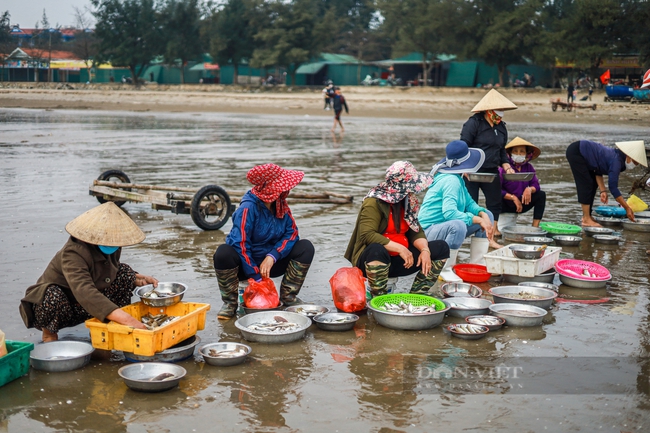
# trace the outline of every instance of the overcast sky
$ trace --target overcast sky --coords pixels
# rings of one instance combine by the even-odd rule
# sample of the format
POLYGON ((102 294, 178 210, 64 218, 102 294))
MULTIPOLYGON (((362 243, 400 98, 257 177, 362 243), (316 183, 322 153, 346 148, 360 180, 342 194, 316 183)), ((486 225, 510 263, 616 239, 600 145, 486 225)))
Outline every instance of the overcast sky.
POLYGON ((63 26, 73 26, 75 23, 74 11, 73 7, 75 6, 81 9, 90 5, 90 0, 0 0, 0 14, 7 10, 10 12, 12 25, 17 24, 24 28, 33 28, 35 23, 40 23, 43 13, 44 8, 50 24, 53 28, 56 24, 63 26))

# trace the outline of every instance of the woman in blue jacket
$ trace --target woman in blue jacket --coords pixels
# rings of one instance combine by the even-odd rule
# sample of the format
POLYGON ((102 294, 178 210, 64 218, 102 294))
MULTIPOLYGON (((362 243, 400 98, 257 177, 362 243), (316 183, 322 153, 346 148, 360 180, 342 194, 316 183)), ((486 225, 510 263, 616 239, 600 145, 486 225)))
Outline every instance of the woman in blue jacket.
POLYGON ((213 257, 214 265, 223 303, 217 318, 227 320, 234 316, 238 305, 238 283, 252 278, 257 281, 266 278, 277 277, 284 274, 280 288, 280 299, 285 305, 295 303, 313 259, 314 247, 310 241, 299 238, 299 232, 286 200, 290 190, 298 184, 304 176, 303 172, 284 169, 274 164, 265 164, 253 168, 247 174, 247 179, 255 186, 244 195, 238 208, 233 215, 233 227, 226 239, 226 243, 218 247, 213 257))
POLYGON ((582 226, 601 227, 591 216, 596 191, 600 189, 600 201, 605 204, 609 203, 607 189, 604 183, 603 176, 607 174, 609 190, 616 201, 624 208, 629 219, 635 222, 634 213, 623 197, 618 187, 618 183, 620 172, 633 168, 640 164, 647 168, 647 159, 644 142, 640 141, 616 142, 616 148, 607 147, 597 142, 585 140, 573 142, 567 147, 566 156, 571 168, 576 185, 578 200, 582 208, 582 226))

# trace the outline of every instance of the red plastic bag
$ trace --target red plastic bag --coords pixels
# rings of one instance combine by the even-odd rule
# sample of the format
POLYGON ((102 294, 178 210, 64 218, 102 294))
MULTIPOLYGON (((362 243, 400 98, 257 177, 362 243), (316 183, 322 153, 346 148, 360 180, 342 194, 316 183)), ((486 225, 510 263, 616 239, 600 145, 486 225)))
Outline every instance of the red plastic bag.
POLYGON ((248 280, 249 284, 244 291, 243 297, 245 306, 249 308, 259 309, 274 308, 280 304, 279 297, 273 281, 268 278, 263 278, 261 282, 257 282, 252 278, 248 280))
POLYGON ((355 267, 344 267, 336 271, 329 281, 331 286, 333 300, 336 307, 340 310, 351 313, 360 311, 366 308, 366 292, 363 274, 359 268, 355 267))

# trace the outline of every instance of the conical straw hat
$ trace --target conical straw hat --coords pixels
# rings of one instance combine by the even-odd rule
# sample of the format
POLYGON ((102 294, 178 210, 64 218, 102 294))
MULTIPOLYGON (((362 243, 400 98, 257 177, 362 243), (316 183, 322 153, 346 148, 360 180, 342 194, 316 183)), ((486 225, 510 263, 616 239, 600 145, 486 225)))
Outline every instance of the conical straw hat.
POLYGON ((116 205, 112 202, 107 202, 86 212, 69 222, 65 228, 70 235, 84 242, 95 245, 99 245, 120 247, 138 244, 145 239, 145 235, 131 218, 127 215, 116 205))
POLYGON ((645 167, 648 167, 647 157, 644 142, 643 140, 636 141, 616 142, 615 144, 621 151, 634 160, 638 163, 645 167))
POLYGON ((644 73, 643 82, 641 86, 642 89, 650 87, 650 69, 644 73))
POLYGON ((481 112, 489 110, 505 111, 509 110, 513 110, 518 108, 515 104, 502 95, 495 89, 491 89, 476 105, 471 111, 474 112, 481 112))
POLYGON ((533 153, 532 158, 531 156, 531 161, 537 158, 541 154, 541 150, 533 144, 519 137, 515 137, 513 140, 508 143, 505 147, 506 150, 514 147, 521 146, 526 146, 531 148, 533 153))

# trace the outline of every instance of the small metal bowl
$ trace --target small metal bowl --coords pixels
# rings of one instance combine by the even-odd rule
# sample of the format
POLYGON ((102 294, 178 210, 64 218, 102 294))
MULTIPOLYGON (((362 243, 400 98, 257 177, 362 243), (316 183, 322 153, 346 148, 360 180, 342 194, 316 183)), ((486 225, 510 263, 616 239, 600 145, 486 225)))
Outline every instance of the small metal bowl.
POLYGON ((488 315, 477 315, 473 316, 469 316, 465 318, 466 323, 487 327, 491 331, 501 329, 505 323, 504 319, 499 317, 488 315), (488 320, 496 322, 495 324, 490 324, 488 325, 476 322, 481 320, 488 320))
POLYGON ((553 238, 556 244, 560 246, 578 246, 582 240, 582 238, 578 236, 566 235, 555 235, 557 236, 553 236, 553 238))
POLYGON ((475 315, 483 315, 488 314, 490 305, 492 305, 492 302, 486 299, 478 298, 447 298, 442 301, 450 307, 447 314, 450 316, 463 318, 475 315))
POLYGON ((622 240, 621 237, 613 235, 594 235, 593 237, 595 242, 597 243, 614 245, 618 244, 618 242, 622 240))
POLYGON ((300 304, 298 305, 293 305, 286 308, 285 311, 301 314, 313 320, 316 315, 328 313, 330 311, 329 308, 322 306, 307 304, 300 304))
POLYGON ((248 341, 273 344, 281 344, 296 341, 304 337, 307 329, 311 326, 312 322, 308 317, 295 313, 283 311, 264 311, 245 315, 236 321, 235 325, 240 331, 244 338, 248 341), (273 320, 274 316, 279 316, 289 321, 298 325, 298 329, 294 331, 283 333, 273 333, 249 329, 248 326, 259 322, 267 322, 273 320))
POLYGON ((530 245, 511 245, 509 248, 510 250, 516 258, 527 260, 536 260, 542 258, 546 250, 540 246, 530 245))
POLYGON ((595 235, 611 235, 614 231, 613 229, 604 227, 583 227, 583 230, 587 236, 592 237, 595 235))
POLYGON ((36 345, 30 354, 30 363, 33 368, 40 370, 51 372, 62 372, 76 370, 86 365, 90 361, 91 355, 94 350, 93 346, 88 343, 76 341, 55 341, 36 345))
POLYGON ((501 304, 494 304, 489 307, 491 314, 500 317, 506 321, 506 325, 511 326, 519 326, 524 327, 541 325, 547 311, 541 308, 533 306, 513 303, 505 303, 501 304), (520 315, 525 313, 525 316, 520 315))
POLYGON ((135 289, 134 294, 140 298, 142 302, 146 305, 157 307, 161 307, 174 305, 181 301, 188 288, 188 286, 182 283, 174 282, 159 282, 157 287, 155 289, 152 284, 139 287, 140 288, 135 289), (144 295, 153 291, 168 296, 154 298, 150 297, 145 297, 144 295))
POLYGON ((139 355, 129 352, 122 352, 127 361, 134 362, 179 362, 189 358, 193 355, 195 347, 200 344, 201 340, 199 336, 195 335, 190 337, 179 343, 169 348, 150 356, 139 355))
POLYGON ((468 180, 471 182, 485 183, 489 183, 493 182, 496 177, 496 174, 490 173, 469 173, 468 176, 468 180))
POLYGON ((182 378, 186 375, 186 370, 182 367, 174 364, 150 362, 152 363, 136 363, 119 368, 118 373, 128 387, 135 391, 146 392, 159 392, 168 390, 177 386, 182 378), (169 374, 174 375, 158 380, 151 380, 163 374, 169 374))
POLYGON ((531 172, 526 172, 528 173, 504 173, 503 176, 505 180, 510 181, 530 181, 534 177, 535 173, 531 172))
POLYGON ((480 298, 483 292, 480 288, 474 285, 466 283, 446 283, 441 286, 441 290, 445 298, 456 297, 463 297, 480 298))
POLYGON ((484 337, 488 333, 490 329, 486 326, 470 324, 450 324, 446 328, 452 336, 462 339, 469 340, 476 340, 484 337), (458 329, 459 327, 470 328, 478 333, 472 334, 467 334, 459 332, 458 329))
POLYGON ((258 309, 254 308, 250 308, 243 305, 242 306, 243 309, 246 314, 250 314, 269 311, 278 311, 283 309, 284 305, 281 301, 280 303, 277 307, 273 308, 258 309))
POLYGON ((353 329, 359 318, 356 314, 348 313, 331 313, 323 313, 312 318, 318 328, 328 331, 345 331, 353 329))
POLYGON ((554 300, 559 295, 555 291, 543 288, 528 286, 510 286, 492 287, 489 291, 493 298, 496 305, 504 303, 511 304, 520 304, 534 306, 546 309, 550 309, 554 300), (504 296, 508 294, 518 293, 523 292, 542 297, 538 299, 521 299, 504 296))
POLYGON ((525 277, 517 275, 504 274, 503 277, 504 282, 507 282, 513 284, 519 284, 523 282, 529 282, 527 281, 537 282, 552 283, 557 273, 553 267, 551 269, 533 277, 525 277))
POLYGON ((552 290, 556 292, 560 291, 558 286, 554 284, 541 282, 533 281, 528 281, 526 282, 521 282, 517 284, 520 286, 527 286, 541 288, 545 289, 552 290))
POLYGON ((243 363, 252 351, 251 347, 242 343, 230 342, 220 342, 204 345, 199 351, 206 363, 215 366, 233 366, 243 363), (224 353, 220 356, 214 356, 210 355, 211 350, 214 350, 218 352, 231 352, 230 354, 224 353))
POLYGON ((620 218, 613 217, 609 217, 593 216, 593 219, 600 224, 605 227, 621 227, 622 225, 623 220, 620 218))
POLYGON ((537 236, 529 236, 523 238, 523 242, 526 244, 535 245, 547 245, 553 243, 554 239, 549 237, 537 236))

